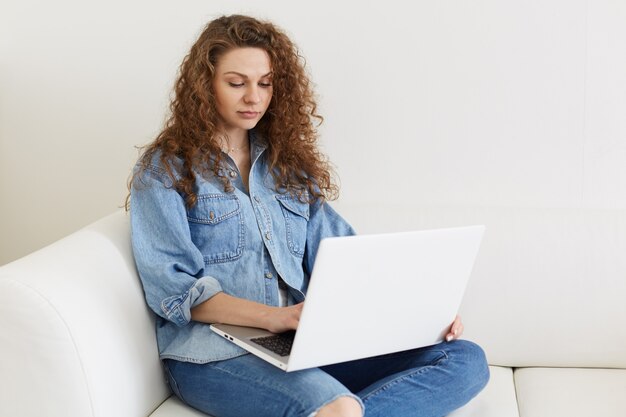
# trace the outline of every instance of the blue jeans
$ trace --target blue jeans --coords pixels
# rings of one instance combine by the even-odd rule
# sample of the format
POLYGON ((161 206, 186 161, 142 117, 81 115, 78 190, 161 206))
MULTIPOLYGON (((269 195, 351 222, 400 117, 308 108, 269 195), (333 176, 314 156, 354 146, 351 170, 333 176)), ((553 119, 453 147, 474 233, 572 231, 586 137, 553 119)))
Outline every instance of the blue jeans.
POLYGON ((164 364, 170 385, 175 394, 184 402, 193 407, 217 417, 265 417, 290 416, 311 417, 323 406, 342 396, 349 396, 362 403, 365 417, 442 417, 465 404, 483 389, 489 378, 489 372, 484 353, 481 348, 472 342, 457 340, 418 349, 311 369, 287 373, 250 354, 227 360, 202 364, 165 360, 164 364))

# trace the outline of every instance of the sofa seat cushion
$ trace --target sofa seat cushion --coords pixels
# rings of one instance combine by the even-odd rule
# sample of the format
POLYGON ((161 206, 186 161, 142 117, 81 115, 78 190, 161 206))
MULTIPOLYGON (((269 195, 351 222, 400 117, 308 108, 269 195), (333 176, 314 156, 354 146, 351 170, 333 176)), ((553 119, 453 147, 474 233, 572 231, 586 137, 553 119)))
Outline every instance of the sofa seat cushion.
POLYGON ((495 366, 490 366, 490 379, 485 389, 466 405, 450 414, 449 417, 519 417, 514 385, 513 372, 511 368, 495 366))
POLYGON ((528 417, 586 417, 591 416, 614 417, 623 417, 626 413, 626 370, 622 369, 547 368, 520 368, 515 370, 514 377, 521 416, 528 417))

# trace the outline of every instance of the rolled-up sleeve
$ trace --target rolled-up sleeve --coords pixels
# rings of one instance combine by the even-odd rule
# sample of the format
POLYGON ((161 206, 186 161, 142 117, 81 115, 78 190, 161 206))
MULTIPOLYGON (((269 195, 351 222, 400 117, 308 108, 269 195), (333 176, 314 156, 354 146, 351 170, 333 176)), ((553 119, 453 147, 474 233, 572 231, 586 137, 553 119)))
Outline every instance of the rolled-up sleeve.
POLYGON ((220 284, 214 277, 204 275, 205 266, 203 256, 193 243, 191 238, 184 201, 178 192, 171 186, 171 182, 165 173, 153 166, 136 177, 131 188, 130 211, 131 215, 131 238, 135 261, 142 284, 147 304, 157 315, 180 326, 188 324, 191 319, 191 309, 223 290, 220 284))
POLYGON ((179 326, 185 326, 191 319, 191 308, 196 306, 207 300, 222 290, 220 284, 212 277, 207 276, 199 279, 184 293, 179 295, 174 295, 163 299, 160 305, 162 316, 179 326))

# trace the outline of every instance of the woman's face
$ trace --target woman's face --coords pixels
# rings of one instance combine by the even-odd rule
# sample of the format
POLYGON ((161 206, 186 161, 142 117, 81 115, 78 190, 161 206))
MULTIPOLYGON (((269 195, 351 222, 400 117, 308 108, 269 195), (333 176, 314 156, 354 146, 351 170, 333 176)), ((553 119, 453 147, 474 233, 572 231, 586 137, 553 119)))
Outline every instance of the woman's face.
POLYGON ((216 105, 220 118, 221 128, 230 137, 235 137, 244 133, 255 126, 265 113, 270 103, 273 91, 272 84, 272 74, 270 58, 266 51, 260 48, 246 47, 232 49, 225 53, 218 59, 213 84, 216 100, 216 105))

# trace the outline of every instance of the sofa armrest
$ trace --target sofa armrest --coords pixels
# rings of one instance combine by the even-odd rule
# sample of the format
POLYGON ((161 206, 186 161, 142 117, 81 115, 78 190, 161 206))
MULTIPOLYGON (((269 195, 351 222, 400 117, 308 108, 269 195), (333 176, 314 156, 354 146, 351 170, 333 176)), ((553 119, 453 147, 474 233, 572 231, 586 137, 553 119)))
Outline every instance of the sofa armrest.
POLYGON ((84 417, 94 415, 147 416, 169 395, 161 370, 154 333, 154 320, 144 301, 142 289, 135 270, 130 245, 128 219, 125 213, 117 212, 35 253, 0 268, 0 376, 8 382, 0 392, 0 415, 84 417))

